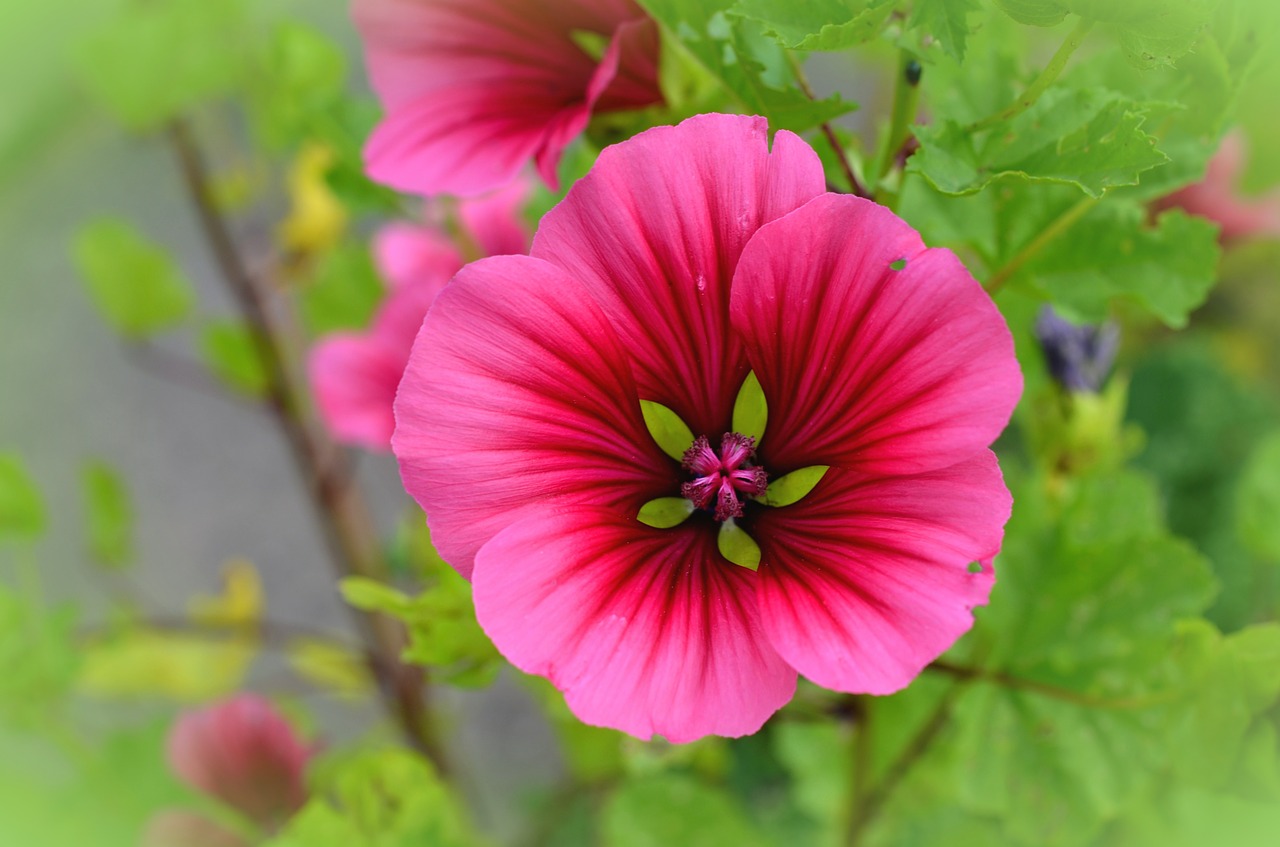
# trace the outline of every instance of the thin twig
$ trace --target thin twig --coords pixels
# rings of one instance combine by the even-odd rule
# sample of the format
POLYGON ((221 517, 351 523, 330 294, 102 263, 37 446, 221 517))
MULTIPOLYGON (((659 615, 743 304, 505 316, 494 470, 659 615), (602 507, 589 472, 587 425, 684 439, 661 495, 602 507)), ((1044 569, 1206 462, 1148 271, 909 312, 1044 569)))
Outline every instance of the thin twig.
POLYGON ((1060 46, 1051 59, 1049 63, 1023 93, 1011 104, 999 112, 988 116, 966 127, 968 133, 987 129, 999 123, 1016 117, 1035 104, 1056 80, 1062 72, 1071 56, 1082 43, 1095 22, 1086 18, 1082 18, 1060 46))
MULTIPOLYGON (((847 153, 837 136, 833 127, 829 121, 824 121, 819 127, 836 156, 853 194, 859 197, 868 198, 870 194, 857 177, 847 153)), ((787 57, 797 83, 804 95, 816 103, 817 97, 808 80, 799 61, 792 52, 787 51, 787 57)))
POLYGON ((1053 221, 1003 266, 993 273, 984 286, 988 293, 994 295, 1016 273, 1050 243, 1064 232, 1096 205, 1099 198, 1085 197, 1053 221))
MULTIPOLYGON (((368 511, 355 487, 348 485, 345 454, 303 416, 298 398, 300 393, 289 371, 281 333, 268 307, 266 293, 247 268, 213 198, 206 166, 193 134, 184 120, 171 123, 168 136, 202 229, 220 271, 235 298, 247 325, 266 378, 265 398, 302 477, 323 530, 336 574, 381 578, 386 568, 368 511)), ((400 724, 409 742, 444 772, 448 766, 442 748, 432 731, 422 670, 401 663, 399 657, 406 640, 402 625, 391 618, 352 611, 373 648, 379 667, 387 671, 380 689, 384 702, 400 724)))
POLYGON ((882 153, 878 158, 874 178, 877 184, 889 173, 899 153, 911 137, 911 125, 915 119, 918 107, 921 67, 910 52, 904 49, 899 52, 898 72, 895 85, 890 127, 886 136, 882 153))
POLYGON ((1141 697, 1109 698, 1086 694, 1051 684, 1012 675, 1005 672, 955 665, 939 659, 925 668, 962 680, 992 683, 1006 688, 1034 693, 1053 699, 1089 708, 1119 710, 1142 709, 1170 702, 1179 693, 1175 691, 1141 697))
POLYGON ((210 372, 197 361, 164 349, 149 342, 135 342, 125 341, 122 348, 131 362, 142 370, 181 387, 224 400, 234 402, 241 406, 258 407, 245 397, 229 391, 211 377, 210 372))

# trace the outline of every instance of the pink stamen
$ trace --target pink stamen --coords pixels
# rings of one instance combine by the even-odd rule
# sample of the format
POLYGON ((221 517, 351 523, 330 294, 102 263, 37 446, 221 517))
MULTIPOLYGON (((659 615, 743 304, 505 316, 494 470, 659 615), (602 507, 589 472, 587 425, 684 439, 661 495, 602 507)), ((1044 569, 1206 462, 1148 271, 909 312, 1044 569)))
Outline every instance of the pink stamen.
POLYGON ((767 474, 763 468, 748 464, 754 459, 755 438, 731 432, 723 435, 718 456, 711 448, 707 436, 699 436, 684 454, 682 466, 696 477, 682 485, 681 494, 701 509, 709 509, 715 500, 714 517, 721 521, 743 516, 742 497, 763 495, 767 487, 767 474))

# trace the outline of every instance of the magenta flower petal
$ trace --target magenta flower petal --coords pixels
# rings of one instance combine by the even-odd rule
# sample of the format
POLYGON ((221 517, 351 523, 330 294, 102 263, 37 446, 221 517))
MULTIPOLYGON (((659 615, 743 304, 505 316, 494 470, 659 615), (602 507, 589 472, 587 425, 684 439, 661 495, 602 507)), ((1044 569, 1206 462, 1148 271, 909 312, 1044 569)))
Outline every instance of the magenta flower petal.
POLYGON ((925 249, 916 232, 885 208, 852 196, 828 195, 763 228, 744 251, 733 284, 732 316, 770 405, 768 425, 760 450, 765 464, 780 471, 816 464, 839 465, 870 473, 909 474, 944 468, 988 446, 1006 425, 1023 387, 1011 336, 995 305, 953 254, 943 249, 925 249), (890 265, 905 260, 901 271, 890 265))
POLYGON ((171 767, 185 782, 263 825, 273 825, 293 814, 306 800, 304 771, 311 752, 288 723, 268 701, 255 695, 243 694, 204 709, 185 713, 174 726, 169 737, 168 751, 171 767))
POLYGON ((387 450, 394 429, 393 404, 396 390, 402 375, 407 351, 386 343, 381 338, 352 334, 335 334, 327 337, 312 348, 308 361, 309 378, 320 414, 330 432, 339 441, 376 450, 387 450))
POLYGON ((673 127, 657 127, 604 151, 592 171, 571 189, 565 201, 543 217, 531 251, 586 283, 613 322, 630 355, 642 397, 670 406, 699 434, 720 435, 749 366, 741 343, 729 327, 730 284, 743 248, 761 226, 788 213, 825 191, 822 167, 814 151, 790 132, 777 132, 771 152, 764 118, 705 114, 673 127))
POLYGON ((528 252, 531 235, 530 228, 523 218, 523 209, 531 194, 532 184, 527 177, 519 177, 498 190, 477 197, 463 199, 458 204, 458 215, 464 228, 485 256, 524 254, 528 252))
POLYGON ((625 25, 646 20, 640 8, 629 1, 585 2, 570 0, 356 0, 353 14, 365 40, 371 81, 389 113, 365 150, 370 175, 399 189, 421 193, 476 194, 502 185, 534 158, 543 177, 554 183, 555 166, 566 144, 584 128, 597 101, 605 109, 636 107, 659 101, 656 29, 625 25), (598 63, 574 41, 574 32, 589 32, 609 39, 609 46, 598 63))
POLYGON ((628 359, 608 321, 579 283, 548 263, 526 257, 509 256, 482 260, 466 267, 438 298, 414 347, 395 405, 397 428, 392 442, 406 488, 426 510, 440 554, 465 576, 470 575, 475 554, 486 541, 527 512, 584 501, 615 509, 632 518, 643 503, 676 486, 676 466, 659 451, 643 422, 628 359))
POLYGON ((691 529, 653 530, 612 509, 582 508, 570 510, 545 510, 505 529, 482 548, 476 559, 474 593, 478 619, 503 654, 522 671, 545 675, 564 692, 569 706, 584 722, 617 728, 643 739, 658 734, 673 742, 686 742, 710 733, 735 737, 753 732, 794 694, 796 675, 765 639, 752 591, 755 573, 723 564, 712 535, 691 529))
POLYGON ((393 222, 381 228, 373 237, 372 250, 375 264, 383 280, 394 290, 425 278, 437 279, 442 276, 446 280, 464 264, 457 248, 441 231, 405 222, 393 222))
POLYGON ((985 604, 995 577, 988 567, 972 574, 967 564, 989 560, 1000 547, 1003 525, 1010 515, 1011 499, 993 454, 985 450, 976 458, 918 476, 870 477, 833 468, 810 495, 793 506, 761 512, 752 526, 763 550, 757 591, 763 624, 773 646, 800 673, 823 687, 855 693, 887 694, 900 689, 972 626, 972 607, 985 604))

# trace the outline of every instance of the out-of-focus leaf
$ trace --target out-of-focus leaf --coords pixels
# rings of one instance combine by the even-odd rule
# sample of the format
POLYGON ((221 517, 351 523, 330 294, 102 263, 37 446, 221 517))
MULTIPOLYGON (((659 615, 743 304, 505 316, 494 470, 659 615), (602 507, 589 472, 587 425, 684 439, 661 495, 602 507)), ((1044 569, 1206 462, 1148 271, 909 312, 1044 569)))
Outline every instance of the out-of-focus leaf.
POLYGON ((125 699, 164 698, 183 703, 200 703, 228 695, 240 688, 257 653, 257 643, 245 637, 218 637, 141 628, 128 628, 87 642, 82 649, 82 662, 77 687, 86 694, 105 699, 125 699))
POLYGON ((326 641, 309 639, 295 639, 289 644, 287 655, 288 661, 298 675, 322 689, 341 697, 353 699, 368 695, 373 689, 374 682, 367 666, 357 653, 326 641))
POLYGON ((908 26, 936 42, 945 53, 959 61, 964 59, 968 39, 971 29, 968 19, 971 13, 982 8, 977 0, 917 0, 913 7, 908 26))
POLYGON ((218 595, 192 597, 188 604, 188 614, 194 622, 207 627, 248 630, 253 628, 262 618, 265 610, 265 598, 261 578, 253 563, 244 559, 232 559, 227 562, 223 569, 223 591, 218 595))
POLYGON ((84 495, 87 546, 92 558, 110 568, 123 568, 131 564, 135 558, 133 505, 123 478, 114 468, 100 461, 86 463, 82 469, 81 478, 84 495))
POLYGON ((1280 433, 1272 433, 1255 448, 1237 488, 1237 523, 1241 537, 1251 552, 1280 563, 1280 433))
POLYGON ((83 227, 77 235, 74 247, 75 260, 91 297, 106 320, 116 331, 127 338, 143 338, 180 324, 191 311, 195 298, 191 285, 164 249, 147 239, 129 222, 114 218, 99 218, 83 227))
POLYGON ((287 150, 305 137, 315 137, 322 123, 332 120, 331 107, 343 94, 347 70, 347 59, 342 49, 318 31, 295 21, 280 23, 273 31, 258 56, 255 83, 249 92, 255 130, 269 149, 287 150))
POLYGON ((763 847, 763 842, 749 823, 744 813, 726 793, 689 777, 671 773, 629 780, 610 798, 603 815, 603 841, 606 847, 666 847, 677 844, 698 845, 702 847, 763 847))
POLYGON ((341 237, 347 224, 347 211, 326 182, 326 175, 336 162, 336 155, 332 148, 320 143, 311 142, 304 145, 298 153, 288 175, 288 189, 291 203, 289 215, 281 222, 278 232, 278 239, 285 250, 297 256, 308 257, 324 254, 334 247, 341 237))
POLYGON ((1073 184, 1091 196, 1100 197, 1108 188, 1136 184, 1141 173, 1169 161, 1167 156, 1155 147, 1155 138, 1143 131, 1147 108, 1111 91, 1098 88, 1074 89, 1055 88, 1045 93, 1028 111, 978 133, 953 120, 914 128, 922 148, 907 161, 910 170, 923 175, 941 191, 957 195, 975 192, 1002 175, 1019 175, 1030 179, 1073 184))
POLYGON ((521 676, 520 680, 533 694, 557 735, 568 766, 575 777, 586 783, 617 777, 623 771, 624 761, 622 746, 624 736, 616 730, 584 724, 568 709, 563 696, 550 682, 541 677, 521 676))
POLYGON ((1057 308, 1084 321, 1097 322, 1107 319, 1111 302, 1119 298, 1139 305, 1173 328, 1185 326, 1189 313, 1204 302, 1217 278, 1217 264, 1220 253, 1215 225, 1175 209, 1161 214, 1153 225, 1148 222, 1145 209, 1135 204, 1110 202, 1093 209, 1029 262, 1025 271, 1049 296, 1057 308))
POLYGON ((321 259, 319 265, 300 293, 300 307, 308 331, 316 336, 343 329, 360 328, 367 325, 376 307, 385 294, 367 245, 348 241, 341 244, 321 259))
POLYGON ((202 356, 209 369, 233 389, 250 396, 262 396, 266 391, 267 377, 262 364, 251 328, 239 321, 221 321, 208 324, 202 328, 200 335, 200 347, 202 356))
POLYGON ((758 22, 767 33, 778 39, 783 46, 792 49, 830 51, 845 50, 875 37, 897 5, 897 0, 812 0, 798 4, 784 0, 739 0, 732 8, 733 14, 758 22))
POLYGON ((402 749, 365 750, 318 769, 317 789, 311 801, 287 824, 279 835, 265 842, 264 847, 422 847, 474 847, 482 842, 467 821, 459 801, 425 760, 402 749))
POLYGON ((207 2, 200 0, 160 0, 151 3, 129 4, 115 20, 81 44, 76 63, 82 84, 125 126, 134 130, 152 130, 201 102, 229 92, 244 78, 243 3, 239 0, 207 2))
POLYGON ((45 526, 45 508, 39 490, 27 470, 20 456, 13 454, 0 454, 0 538, 7 536, 31 538, 42 534, 45 526))
POLYGON ((792 777, 792 791, 797 807, 832 831, 827 833, 827 840, 836 844, 837 828, 843 824, 850 792, 851 754, 849 741, 841 727, 831 722, 815 723, 780 722, 774 728, 772 735, 774 752, 778 760, 792 777))
POLYGON ((46 607, 33 598, 19 593, 0 582, 0 666, 6 669, 0 676, 0 723, 9 722, 24 728, 49 722, 74 681, 81 655, 74 640, 78 616, 70 606, 46 607))

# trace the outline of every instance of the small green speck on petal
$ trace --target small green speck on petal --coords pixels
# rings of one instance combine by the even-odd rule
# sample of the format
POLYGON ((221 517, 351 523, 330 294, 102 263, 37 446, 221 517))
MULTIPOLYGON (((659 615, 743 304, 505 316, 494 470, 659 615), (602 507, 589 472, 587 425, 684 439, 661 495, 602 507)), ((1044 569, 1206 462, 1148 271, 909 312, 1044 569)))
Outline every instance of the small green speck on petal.
POLYGON ((719 551, 723 557, 732 563, 754 571, 758 569, 761 558, 761 550, 755 541, 744 530, 739 527, 733 519, 728 519, 721 524, 717 541, 719 551))
POLYGON ((747 376, 735 400, 732 416, 732 431, 747 436, 754 437, 757 449, 763 437, 767 422, 767 402, 759 381, 752 370, 747 376))
POLYGON ((690 429, 673 410, 661 404, 652 401, 640 400, 641 410, 647 429, 663 452, 677 461, 682 461, 685 451, 693 444, 694 436, 690 429))
POLYGON ((825 475, 830 466, 816 465, 797 470, 776 479, 769 481, 767 491, 756 500, 766 506, 777 507, 788 506, 799 501, 809 494, 825 475))
POLYGON ((660 497, 645 503, 640 509, 637 515, 639 521, 649 526, 662 529, 674 527, 684 522, 695 510, 694 504, 688 499, 681 497, 660 497))

